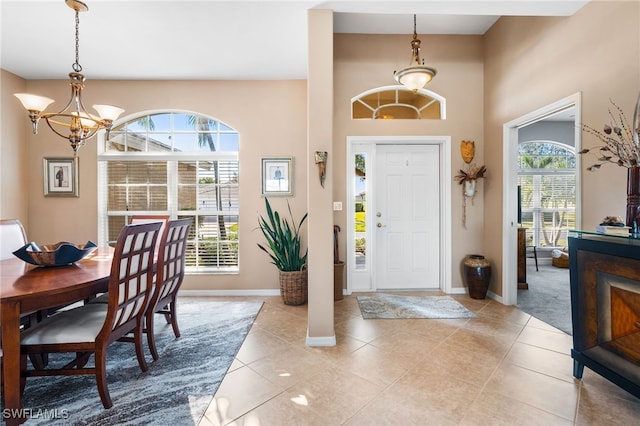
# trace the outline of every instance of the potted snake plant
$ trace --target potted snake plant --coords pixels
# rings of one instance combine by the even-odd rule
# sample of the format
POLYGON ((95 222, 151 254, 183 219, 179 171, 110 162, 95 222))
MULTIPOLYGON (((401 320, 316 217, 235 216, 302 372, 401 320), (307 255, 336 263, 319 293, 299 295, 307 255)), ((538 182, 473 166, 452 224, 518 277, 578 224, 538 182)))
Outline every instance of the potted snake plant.
POLYGON ((302 250, 301 243, 300 230, 308 215, 307 212, 296 225, 289 203, 287 202, 290 220, 281 216, 279 212, 272 209, 269 200, 265 197, 266 217, 259 215, 258 224, 266 240, 266 245, 257 244, 260 249, 269 255, 271 261, 279 271, 279 284, 284 303, 288 305, 300 305, 306 303, 308 294, 308 284, 306 264, 307 260, 307 250, 302 250))

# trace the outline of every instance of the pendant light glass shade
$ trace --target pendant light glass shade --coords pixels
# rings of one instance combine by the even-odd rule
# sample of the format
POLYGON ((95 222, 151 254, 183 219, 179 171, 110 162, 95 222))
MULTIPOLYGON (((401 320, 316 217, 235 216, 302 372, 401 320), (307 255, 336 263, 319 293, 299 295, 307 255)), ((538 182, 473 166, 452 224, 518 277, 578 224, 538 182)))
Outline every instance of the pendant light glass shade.
POLYGON ((25 109, 29 111, 40 112, 47 108, 47 106, 54 102, 54 100, 43 96, 35 95, 27 93, 16 93, 15 95, 21 102, 25 109))

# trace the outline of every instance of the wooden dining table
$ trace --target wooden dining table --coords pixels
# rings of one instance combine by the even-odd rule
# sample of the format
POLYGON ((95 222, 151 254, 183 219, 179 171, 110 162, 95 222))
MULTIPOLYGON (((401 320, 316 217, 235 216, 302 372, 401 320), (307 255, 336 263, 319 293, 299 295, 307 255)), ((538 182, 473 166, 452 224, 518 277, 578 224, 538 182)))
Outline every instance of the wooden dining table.
POLYGON ((28 411, 22 409, 20 385, 20 319, 23 315, 65 305, 84 300, 98 293, 107 291, 113 253, 113 249, 109 247, 97 249, 84 259, 69 265, 50 267, 41 267, 28 264, 17 258, 13 258, 0 261, 0 326, 3 357, 2 361, 4 396, 4 409, 1 416, 7 425, 16 425, 25 421, 28 411))

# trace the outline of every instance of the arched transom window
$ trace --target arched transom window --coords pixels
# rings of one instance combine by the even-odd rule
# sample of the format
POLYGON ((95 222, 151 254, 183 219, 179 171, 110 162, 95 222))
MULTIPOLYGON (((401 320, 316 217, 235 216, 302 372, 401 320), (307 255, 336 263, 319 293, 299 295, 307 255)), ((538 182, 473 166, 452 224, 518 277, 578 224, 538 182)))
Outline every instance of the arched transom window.
POLYGON ((446 102, 443 97, 433 92, 423 89, 416 92, 407 89, 403 86, 385 86, 366 91, 351 99, 352 111, 352 119, 446 119, 446 102))

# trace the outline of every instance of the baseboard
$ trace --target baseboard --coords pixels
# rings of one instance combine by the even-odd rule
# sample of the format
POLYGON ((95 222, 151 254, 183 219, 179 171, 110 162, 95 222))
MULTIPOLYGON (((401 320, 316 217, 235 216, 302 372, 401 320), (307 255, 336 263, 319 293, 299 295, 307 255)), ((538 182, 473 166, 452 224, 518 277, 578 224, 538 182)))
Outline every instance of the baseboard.
POLYGON ((335 333, 333 336, 319 337, 310 337, 307 329, 306 345, 312 347, 327 347, 336 346, 336 340, 335 333))
POLYGON ((490 291, 487 292, 487 297, 498 302, 502 304, 504 304, 503 299, 503 297, 496 294, 490 291))
POLYGON ((234 296, 280 296, 280 289, 266 289, 262 290, 258 289, 242 290, 237 289, 235 290, 179 290, 178 296, 191 297, 234 296))

